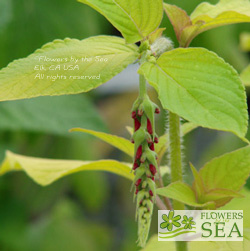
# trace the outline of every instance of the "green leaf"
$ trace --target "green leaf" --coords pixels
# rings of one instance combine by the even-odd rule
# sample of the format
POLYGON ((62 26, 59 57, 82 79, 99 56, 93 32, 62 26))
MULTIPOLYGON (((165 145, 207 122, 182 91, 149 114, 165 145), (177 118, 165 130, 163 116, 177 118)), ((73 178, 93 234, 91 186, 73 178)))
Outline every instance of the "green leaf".
POLYGON ((107 0, 103 1, 99 0, 77 0, 90 6, 107 18, 122 34, 128 43, 133 43, 137 42, 141 40, 157 29, 161 21, 163 13, 163 7, 162 0, 107 0))
POLYGON ((178 41, 180 41, 181 35, 184 28, 192 25, 191 19, 190 18, 184 10, 174 5, 164 3, 164 9, 170 21, 173 26, 176 36, 178 41))
MULTIPOLYGON (((168 134, 165 134, 161 136, 160 135, 158 144, 155 144, 155 150, 156 152, 159 156, 160 159, 168 148, 168 134)), ((181 126, 181 131, 183 136, 184 136, 190 132, 198 127, 198 126, 193 123, 189 122, 187 122, 181 126)))
POLYGON ((38 184, 45 186, 50 184, 62 177, 81 171, 107 171, 124 177, 128 179, 133 180, 134 175, 132 174, 131 169, 132 164, 123 163, 113 160, 86 161, 68 160, 45 159, 39 158, 29 157, 20 155, 7 151, 5 159, 0 167, 0 175, 4 174, 11 171, 23 171, 38 184))
POLYGON ((71 95, 56 97, 41 97, 34 99, 0 102, 0 109, 1 118, 0 123, 0 130, 5 131, 22 131, 44 133, 63 136, 73 136, 67 131, 74 126, 84 126, 98 130, 106 129, 104 123, 88 97, 80 94, 81 95, 71 95))
POLYGON ((162 54, 155 64, 148 62, 144 63, 139 69, 139 73, 144 75, 149 82, 157 91, 161 102, 164 108, 169 110, 175 113, 189 121, 201 126, 213 129, 232 132, 243 139, 247 129, 248 117, 245 91, 239 77, 234 69, 220 58, 214 53, 202 48, 179 48, 162 54))
POLYGON ((216 208, 218 208, 228 203, 231 199, 236 198, 240 198, 244 197, 243 195, 237 192, 231 190, 225 189, 212 189, 205 194, 203 195, 202 200, 203 203, 213 201, 215 204, 216 208))
POLYGON ((250 146, 247 146, 238 150, 225 154, 212 160, 204 165, 200 170, 200 174, 204 182, 204 184, 207 190, 216 189, 228 189, 236 192, 240 190, 243 185, 245 184, 246 180, 249 176, 250 172, 250 146))
POLYGON ((197 201, 200 201, 200 197, 201 199, 202 197, 206 192, 204 185, 204 183, 200 175, 193 165, 190 162, 190 168, 191 166, 192 173, 194 177, 193 186, 192 184, 193 189, 195 192, 197 201))
POLYGON ((134 62, 138 55, 137 50, 137 46, 133 45, 126 45, 125 40, 117 37, 105 36, 99 36, 86 39, 80 41, 75 39, 56 40, 45 45, 40 49, 26 58, 17 60, 11 63, 0 71, 0 101, 29 98, 40 96, 71 94, 86 92, 91 90, 106 82, 124 69, 129 64, 134 62), (71 76, 98 76, 94 79, 89 78, 83 79, 72 79, 71 76), (64 70, 64 66, 69 67, 70 65, 79 65, 79 70, 64 70), (59 63, 47 61, 43 61, 46 58, 63 60, 59 63), (50 65, 60 65, 60 70, 49 70, 50 65), (46 71, 40 70, 41 71, 34 70, 36 65, 43 65, 46 71), (106 58, 108 62, 97 62, 95 57, 106 58), (71 57, 81 60, 76 64, 70 62, 71 57), (36 74, 45 74, 44 79, 38 79, 36 74), (60 77, 53 81, 50 76, 58 76, 60 77), (93 58, 89 63, 85 58, 93 58), (61 79, 62 74, 67 79, 61 79), (65 58, 68 58, 65 64, 65 58), (39 63, 39 58, 42 62, 39 63))
MULTIPOLYGON (((237 23, 250 22, 250 2, 247 0, 220 0, 218 4, 214 5, 206 2, 202 3, 195 9, 191 15, 192 25, 197 28, 195 32, 189 34, 190 36, 183 41, 182 38, 182 45, 187 46, 191 42, 194 37, 203 32, 211 29, 225 25, 237 23)), ((185 28, 182 33, 184 34, 186 33, 185 28)))
POLYGON ((158 195, 164 196, 169 198, 174 199, 183 203, 187 205, 195 207, 199 207, 203 208, 204 207, 208 208, 213 208, 214 206, 213 202, 205 203, 202 204, 197 202, 195 194, 191 187, 186 184, 182 182, 178 181, 178 182, 171 183, 169 186, 162 188, 158 188, 156 191, 158 195))
POLYGON ((116 136, 117 135, 111 135, 106 133, 93 131, 94 130, 90 130, 79 128, 74 128, 69 131, 74 132, 82 132, 87 133, 96 137, 100 139, 117 148, 132 157, 133 157, 134 153, 134 147, 132 143, 128 140, 124 138, 116 136))
POLYGON ((245 86, 249 87, 250 85, 250 63, 241 73, 240 75, 241 79, 245 86))

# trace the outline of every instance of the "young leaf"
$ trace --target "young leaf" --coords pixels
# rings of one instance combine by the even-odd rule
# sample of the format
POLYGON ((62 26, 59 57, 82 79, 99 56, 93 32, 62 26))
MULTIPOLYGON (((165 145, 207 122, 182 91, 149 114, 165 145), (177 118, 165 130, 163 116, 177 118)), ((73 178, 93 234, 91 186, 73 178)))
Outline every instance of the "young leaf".
POLYGON ((214 5, 205 2, 200 4, 193 12, 191 15, 192 24, 198 28, 195 33, 191 34, 189 38, 185 41, 189 42, 184 45, 187 46, 188 44, 194 37, 203 32, 210 29, 225 25, 237 23, 250 22, 250 4, 249 0, 220 0, 218 4, 214 5))
POLYGON ((77 0, 90 6, 107 18, 122 34, 128 43, 133 43, 137 42, 141 40, 157 29, 161 21, 163 13, 163 7, 162 0, 108 0, 104 1, 98 0, 77 0))
POLYGON ((244 197, 243 195, 237 192, 227 189, 212 189, 204 194, 202 198, 202 201, 203 203, 212 201, 215 203, 216 207, 217 208, 218 208, 226 204, 233 198, 240 198, 244 197))
POLYGON ((180 41, 181 35, 184 28, 192 25, 191 19, 190 18, 184 10, 174 5, 164 3, 164 9, 169 19, 172 24, 178 41, 180 41))
POLYGON ((134 176, 131 171, 132 164, 123 163, 113 160, 86 161, 68 160, 45 159, 39 158, 29 157, 20 155, 7 151, 5 159, 0 167, 0 175, 4 174, 11 171, 23 171, 31 178, 37 183, 43 186, 49 185, 58 179, 76 172, 83 171, 107 171, 124 177, 128 179, 133 180, 134 176))
POLYGON ((79 128, 74 128, 69 131, 71 132, 82 132, 90 134, 102 140, 115 147, 132 157, 133 157, 134 153, 134 147, 132 143, 128 140, 124 138, 116 136, 117 135, 111 135, 106 133, 93 131, 94 130, 90 130, 79 128))
POLYGON ((201 126, 219 130, 232 132, 243 139, 247 129, 248 117, 245 91, 240 79, 236 72, 231 66, 226 63, 214 53, 202 48, 180 48, 163 53, 155 64, 148 62, 144 63, 139 69, 139 73, 144 75, 149 82, 157 91, 163 108, 175 113, 189 121, 201 126))
POLYGON ((182 182, 179 181, 177 182, 172 183, 168 186, 163 188, 159 188, 156 190, 158 195, 164 196, 169 198, 174 199, 183 203, 194 207, 208 208, 214 208, 214 203, 212 202, 204 203, 202 204, 197 202, 195 194, 191 187, 186 184, 182 182))
POLYGON ((206 192, 206 191, 203 180, 202 179, 200 175, 193 165, 190 162, 190 168, 191 166, 192 173, 194 177, 194 181, 192 186, 194 191, 195 191, 197 201, 201 201, 200 200, 206 192))
POLYGON ((68 137, 73 135, 67 131, 74 126, 79 126, 83 125, 88 128, 92 128, 96 130, 105 130, 106 128, 100 116, 88 97, 80 94, 81 95, 70 95, 50 97, 38 97, 40 98, 22 100, 1 102, 0 107, 1 120, 0 121, 0 130, 5 131, 20 131, 44 133, 55 135, 67 136, 68 137))
POLYGON ((138 56, 137 46, 133 45, 126 45, 125 40, 117 37, 107 36, 99 36, 86 39, 80 41, 75 39, 56 40, 45 45, 40 49, 26 58, 17 60, 11 63, 0 71, 0 101, 29 98, 40 96, 49 96, 68 94, 74 94, 89 91, 104 83, 122 71, 129 64, 133 63, 138 56), (71 65, 79 66, 79 70, 64 70, 71 65), (47 70, 35 70, 35 66, 42 66, 47 70), (71 57, 80 60, 75 64, 71 62, 71 57), (50 70, 51 65, 55 68, 56 64, 61 66, 55 70, 50 70), (40 80, 37 74, 44 74, 44 78, 40 80), (56 60, 56 58, 62 62, 51 62, 51 59, 56 60), (106 62, 97 61, 98 59, 107 60, 106 62), (81 75, 84 79, 78 79, 81 75), (57 78, 53 80, 51 76, 57 78), (62 79, 60 76, 66 76, 62 79), (97 78, 90 78, 94 76, 97 78))
POLYGON ((250 85, 250 65, 248 65, 241 73, 240 75, 241 79, 245 86, 249 87, 250 85))
POLYGON ((232 152, 231 152, 216 158, 205 164, 205 166, 200 169, 200 174, 204 182, 204 184, 207 190, 216 189, 228 189, 236 192, 240 190, 241 187, 245 184, 246 180, 249 176, 250 172, 250 146, 248 146, 232 152))

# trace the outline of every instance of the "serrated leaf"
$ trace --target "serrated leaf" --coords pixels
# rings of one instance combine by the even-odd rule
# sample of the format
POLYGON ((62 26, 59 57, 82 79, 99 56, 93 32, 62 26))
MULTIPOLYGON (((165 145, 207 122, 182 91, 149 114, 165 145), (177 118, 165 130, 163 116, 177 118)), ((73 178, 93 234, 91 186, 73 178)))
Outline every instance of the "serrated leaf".
MULTIPOLYGON (((192 24, 193 26, 197 26, 198 28, 195 33, 191 34, 189 38, 185 41, 191 41, 194 37, 203 32, 213 28, 219 27, 225 25, 237 23, 250 22, 250 2, 247 0, 221 0, 215 5, 205 2, 198 5, 196 9, 192 12, 191 16, 192 24)), ((184 47, 188 45, 186 42, 185 46, 183 42, 184 47)))
POLYGON ((241 73, 240 75, 241 79, 245 86, 249 87, 250 85, 250 63, 241 73))
POLYGON ((213 202, 203 203, 202 204, 197 202, 195 194, 191 187, 186 184, 182 182, 178 181, 178 182, 171 183, 169 186, 162 188, 158 188, 156 191, 158 195, 164 196, 181 202, 187 205, 195 207, 206 208, 213 208, 214 206, 213 202))
POLYGON ((134 153, 134 147, 132 143, 128 140, 124 138, 109 134, 101 132, 96 132, 96 131, 79 128, 74 128, 69 131, 74 132, 83 132, 94 136, 102 140, 115 147, 132 157, 133 157, 134 153))
POLYGON ((203 203, 212 201, 215 203, 216 207, 217 208, 218 208, 228 203, 231 199, 236 198, 240 198, 244 197, 243 195, 237 192, 227 189, 212 189, 204 194, 202 197, 202 201, 203 203))
POLYGON ((245 91, 237 72, 214 53, 202 48, 179 48, 162 54, 155 64, 148 62, 144 63, 139 69, 139 73, 144 75, 149 82, 157 90, 163 108, 175 113, 189 121, 201 126, 213 129, 232 132, 243 139, 247 130, 248 117, 245 91))
POLYGON ((184 28, 192 25, 191 19, 190 18, 184 10, 174 5, 164 3, 164 9, 170 21, 173 26, 178 42, 179 41, 181 37, 182 32, 184 28))
POLYGON ((133 45, 126 45, 125 40, 117 37, 107 36, 99 36, 81 40, 72 39, 58 40, 47 44, 26 58, 17 60, 11 63, 0 71, 0 101, 29 98, 40 96, 48 96, 68 94, 74 94, 89 91, 106 82, 124 69, 129 64, 134 62, 138 55, 137 50, 137 46, 133 45), (89 78, 81 79, 72 79, 71 76, 98 76, 94 79, 89 78), (79 65, 79 70, 64 70, 64 66, 69 67, 70 65, 79 65), (59 59, 63 61, 59 63, 48 61, 42 61, 46 58, 59 59), (42 70, 38 71, 34 69, 36 65, 43 65, 46 71, 42 70), (60 65, 60 69, 54 70, 49 70, 50 65, 60 65), (59 76, 63 75, 67 79, 59 78, 53 80, 47 76, 59 76), (81 60, 76 64, 70 62, 71 57, 81 60), (106 58, 107 62, 96 61, 96 56, 103 59, 106 58), (35 78, 39 74, 45 74, 43 79, 35 78), (85 58, 92 58, 91 61, 85 60, 85 58), (44 58, 39 63, 40 57, 44 58), (65 58, 69 59, 65 64, 65 58))
POLYGON ((216 189, 228 189, 234 191, 239 191, 241 187, 245 184, 246 180, 249 176, 250 172, 250 146, 248 146, 237 150, 223 155, 212 160, 204 165, 200 170, 200 174, 204 182, 204 184, 207 190, 216 189))
POLYGON ((132 164, 123 163, 113 160, 86 161, 68 160, 45 159, 39 158, 29 157, 20 155, 7 151, 6 156, 0 168, 0 175, 4 174, 11 171, 23 171, 31 178, 37 183, 43 186, 49 185, 60 178, 81 171, 107 171, 124 177, 128 179, 133 180, 134 175, 132 174, 131 169, 132 164))
POLYGON ((179 42, 181 47, 187 47, 194 38, 199 34, 210 29, 230 24, 241 23, 246 22, 250 22, 250 2, 247 0, 220 0, 218 4, 213 5, 207 2, 203 2, 194 10, 189 18, 185 12, 185 11, 176 6, 172 5, 164 4, 165 10, 175 30, 177 38, 179 42))
POLYGON ((1 118, 0 123, 0 130, 5 131, 20 131, 41 133, 45 133, 55 135, 66 136, 68 137, 73 135, 67 131, 74 126, 79 126, 83 125, 88 128, 92 128, 98 130, 106 129, 104 123, 88 97, 80 94, 81 95, 68 95, 57 97, 41 97, 34 99, 12 101, 0 102, 0 109, 1 118))
POLYGON ((104 0, 106 1, 98 0, 77 0, 90 6, 107 18, 122 34, 128 43, 134 43, 142 40, 152 32, 156 30, 160 23, 162 18, 163 12, 163 7, 162 0, 104 0))

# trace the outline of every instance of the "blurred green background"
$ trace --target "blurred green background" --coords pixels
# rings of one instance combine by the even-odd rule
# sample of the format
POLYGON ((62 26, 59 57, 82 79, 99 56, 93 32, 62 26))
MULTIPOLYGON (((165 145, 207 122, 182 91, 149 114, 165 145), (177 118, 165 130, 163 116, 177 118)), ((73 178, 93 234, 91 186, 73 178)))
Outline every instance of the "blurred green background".
MULTIPOLYGON (((136 250, 137 226, 134 220, 135 208, 130 191, 130 182, 114 175, 101 172, 83 172, 66 177, 47 187, 41 187, 28 178, 25 174, 21 173, 10 173, 0 178, 0 251, 7 251, 45 251, 112 250, 131 251, 136 250)), ((133 124, 130 118, 130 109, 137 95, 135 88, 124 87, 114 93, 95 91, 81 95, 54 97, 45 97, 27 100, 0 103, 0 157, 3 161, 5 151, 8 149, 16 153, 30 156, 67 159, 94 160, 102 158, 112 158, 124 161, 130 161, 123 154, 95 138, 81 134, 70 134, 67 130, 73 127, 80 127, 107 132, 130 138, 125 126, 133 124)), ((12 60, 27 56, 45 43, 58 38, 62 39, 66 37, 82 39, 87 37, 101 34, 120 35, 102 16, 90 8, 73 0, 0 0, 0 68, 4 67, 12 60)), ((225 133, 199 128, 186 137, 184 142, 185 164, 191 161, 195 166, 199 167, 213 157, 245 145, 231 133, 225 133)), ((203 47, 214 51, 232 65, 240 72, 249 62, 249 54, 242 51, 239 46, 239 39, 241 32, 249 30, 249 24, 239 24, 215 29, 199 35, 190 46, 203 47)), ((185 1, 179 0, 165 1, 175 4, 185 9, 189 14, 201 1, 193 0, 185 1)), ((167 27, 165 34, 171 38, 177 47, 177 42, 172 28, 165 15, 162 25, 167 27)), ((159 136, 164 132, 165 113, 161 113, 157 121, 159 136)), ((185 174, 186 181, 190 183, 192 178, 187 167, 185 174)), ((156 213, 151 233, 156 233, 156 213)), ((151 90, 151 97, 157 102, 155 93, 151 90)), ((207 1, 213 3, 218 1, 207 1)))

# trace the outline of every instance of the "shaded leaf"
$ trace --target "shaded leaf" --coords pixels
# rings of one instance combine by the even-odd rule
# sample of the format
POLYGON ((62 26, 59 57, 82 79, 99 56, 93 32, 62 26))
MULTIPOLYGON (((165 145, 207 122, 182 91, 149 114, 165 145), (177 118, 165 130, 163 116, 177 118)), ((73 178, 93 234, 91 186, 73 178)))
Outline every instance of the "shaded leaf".
POLYGON ((245 91, 237 73, 231 66, 226 63, 214 53, 202 48, 192 48, 186 49, 180 48, 162 54, 155 64, 147 62, 142 65, 139 70, 139 74, 144 74, 149 83, 156 89, 163 107, 193 123, 208 128, 232 132, 243 139, 247 129, 248 117, 245 91))
POLYGON ((97 130, 105 129, 104 123, 88 97, 81 95, 68 96, 52 97, 41 97, 34 99, 0 102, 0 109, 1 118, 0 123, 0 130, 11 131, 22 131, 44 133, 66 136, 73 136, 67 131, 74 126, 84 126, 88 128, 93 128, 97 130))
POLYGON ((134 147, 132 143, 128 140, 124 138, 109 134, 101 132, 96 132, 96 131, 79 128, 74 128, 69 131, 74 132, 83 132, 94 136, 102 140, 115 147, 132 157, 133 157, 134 153, 134 147))
POLYGON ((75 39, 56 40, 45 45, 40 49, 26 58, 17 60, 11 63, 0 71, 0 101, 28 98, 40 96, 71 94, 86 92, 91 90, 106 82, 124 69, 129 64, 134 62, 137 57, 137 46, 133 45, 126 45, 125 40, 117 37, 107 36, 97 36, 88 38, 80 41, 75 39), (64 66, 69 67, 70 65, 79 66, 79 70, 64 70, 64 66), (49 70, 50 65, 60 65, 60 69, 54 70, 49 70), (58 59, 62 61, 58 63, 45 60, 45 58, 58 59), (96 61, 95 57, 106 58, 107 62, 96 61), (71 56, 79 60, 77 64, 70 62, 71 56), (36 65, 40 66, 43 65, 46 70, 35 70, 36 65), (44 74, 44 79, 37 78, 38 74, 44 74), (84 76, 84 79, 75 79, 70 77, 79 77, 84 76), (85 78, 85 76, 94 77, 96 79, 85 78), (85 58, 92 58, 91 61, 85 60, 85 58), (51 80, 51 76, 56 78, 51 80), (60 76, 66 76, 62 79, 60 76))
POLYGON ((31 178, 37 183, 44 186, 48 185, 62 177, 81 171, 87 170, 90 171, 107 171, 122 176, 131 180, 133 180, 134 175, 132 174, 131 169, 132 164, 127 164, 112 160, 87 161, 67 160, 46 159, 30 157, 20 155, 7 151, 6 156, 0 168, 0 175, 4 174, 11 171, 23 171, 31 178))
POLYGON ((107 18, 122 34, 128 43, 133 43, 137 42, 141 40, 152 32, 156 30, 160 23, 162 18, 163 12, 162 0, 107 0, 103 1, 99 0, 77 0, 90 6, 107 18))

